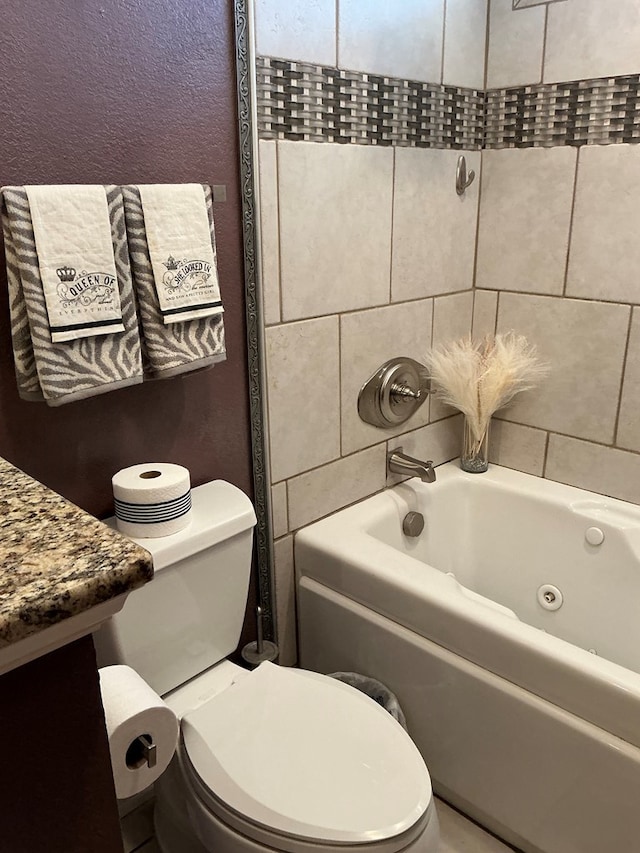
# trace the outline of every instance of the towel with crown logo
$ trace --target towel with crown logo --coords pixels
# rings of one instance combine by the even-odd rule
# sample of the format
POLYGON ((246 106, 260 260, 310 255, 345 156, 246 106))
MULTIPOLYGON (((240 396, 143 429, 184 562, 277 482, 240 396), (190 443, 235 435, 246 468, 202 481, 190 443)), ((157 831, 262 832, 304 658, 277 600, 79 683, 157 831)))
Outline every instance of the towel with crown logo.
MULTIPOLYGON (((182 314, 178 321, 166 324, 158 295, 158 290, 150 257, 145 220, 139 187, 131 185, 122 187, 128 239, 135 290, 140 318, 142 351, 145 377, 156 379, 169 377, 210 367, 226 358, 225 337, 223 314, 217 311, 211 315, 189 319, 182 314)), ((208 239, 215 261, 216 251, 212 191, 209 185, 202 185, 208 228, 208 239)))
MULTIPOLYGON (((0 210, 5 248, 11 322, 11 331, 16 379, 21 399, 35 401, 44 400, 52 407, 143 382, 141 348, 129 260, 122 195, 119 186, 98 187, 105 199, 108 213, 110 244, 116 272, 119 303, 121 307, 123 332, 106 334, 104 330, 89 337, 78 337, 58 343, 53 341, 50 326, 51 317, 46 303, 28 196, 24 187, 4 187, 0 192, 0 210)), ((65 269, 63 277, 69 276, 69 287, 71 273, 65 269)))
POLYGON ((138 185, 142 204, 149 255, 164 325, 221 314, 223 310, 220 294, 214 250, 211 237, 204 190, 201 184, 183 184, 179 185, 138 185))
POLYGON ((47 310, 52 341, 56 343, 99 335, 124 332, 107 201, 104 187, 96 185, 66 185, 62 186, 24 186, 28 199, 41 279, 47 310))

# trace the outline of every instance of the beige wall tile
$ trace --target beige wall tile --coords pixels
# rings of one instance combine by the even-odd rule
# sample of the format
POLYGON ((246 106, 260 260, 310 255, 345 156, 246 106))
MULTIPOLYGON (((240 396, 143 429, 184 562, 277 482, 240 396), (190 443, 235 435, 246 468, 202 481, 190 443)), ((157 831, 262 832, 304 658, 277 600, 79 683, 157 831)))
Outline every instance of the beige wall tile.
MULTIPOLYGON (((388 451, 401 448, 404 453, 424 461, 430 460, 437 466, 458 457, 460 453, 462 437, 462 415, 455 415, 411 432, 405 433, 388 441, 388 451)), ((408 478, 392 473, 387 473, 387 485, 393 485, 408 478)))
POLYGON ((549 443, 546 472, 546 478, 631 502, 640 503, 640 455, 564 436, 551 434, 549 443))
POLYGON ((272 479, 276 482, 327 462, 340 455, 338 317, 331 317, 280 326, 269 327, 266 331, 267 380, 272 479))
POLYGON ((615 0, 608 2, 601 0, 566 0, 566 2, 552 4, 549 8, 544 69, 544 81, 549 82, 628 74, 638 73, 640 46, 640 18, 637 0, 615 0))
POLYGON ((278 200, 277 173, 276 141, 260 140, 259 145, 260 233, 261 259, 261 282, 264 318, 265 325, 280 323, 279 245, 278 200))
POLYGON ((537 476, 543 476, 547 435, 545 431, 507 422, 494 417, 491 423, 489 441, 489 456, 490 462, 537 476))
POLYGON ((640 242, 638 238, 638 222, 640 218, 640 146, 620 144, 603 146, 586 146, 580 149, 576 195, 567 283, 567 294, 583 297, 619 301, 640 302, 640 290, 638 286, 638 267, 640 263, 640 242))
POLYGON ((487 26, 487 0, 447 0, 446 10, 443 80, 446 84, 480 89, 484 88, 485 56, 485 45, 487 26))
POLYGON ((386 457, 386 443, 382 443, 291 479, 288 484, 289 516, 291 529, 295 530, 354 502, 381 490, 385 485, 386 457))
POLYGON ((283 320, 290 320, 373 306, 389 302, 393 165, 393 151, 387 147, 295 142, 280 142, 278 146, 281 253, 280 257, 283 320))
POLYGON ((341 318, 342 452, 346 454, 381 441, 398 432, 417 427, 428 421, 428 405, 424 404, 405 425, 395 430, 384 430, 365 423, 360 419, 357 410, 358 394, 362 386, 386 360, 405 355, 420 361, 429 348, 431 339, 432 300, 420 300, 346 315, 341 318))
POLYGON ((626 362, 616 443, 619 447, 640 451, 640 309, 634 308, 626 362))
POLYGON ((336 66, 336 25, 335 0, 255 0, 256 44, 257 53, 261 55, 279 57, 336 66))
MULTIPOLYGON (((479 183, 477 179, 461 197, 455 192, 455 174, 459 151, 416 148, 396 148, 393 237, 392 282, 392 300, 399 301, 461 290, 472 287, 479 183)), ((468 168, 479 174, 480 164, 480 152, 465 152, 468 168)))
MULTIPOLYGON (((457 340, 468 337, 471 333, 473 310, 473 291, 434 299, 433 342, 434 347, 457 340)), ((450 415, 455 411, 451 406, 445 405, 433 395, 430 400, 430 420, 434 421, 450 415)))
POLYGON ((273 538, 276 539, 285 536, 288 531, 287 490, 286 482, 284 481, 271 486, 271 510, 272 518, 273 538))
POLYGON ((435 346, 468 336, 471 331, 473 308, 473 291, 460 293, 434 298, 433 335, 433 346, 435 346))
MULTIPOLYGON (((494 288, 559 295, 563 292, 575 174, 576 150, 570 147, 557 147, 548 149, 535 148, 483 151, 483 164, 476 286, 482 288, 494 288)), ((517 10, 511 14, 519 15, 521 11, 517 10)))
POLYGON ((492 291, 475 289, 474 293, 473 314, 472 333, 474 340, 480 340, 485 336, 494 334, 497 316, 497 312, 498 292, 492 291))
POLYGON ((293 536, 287 536, 274 542, 275 601, 279 654, 279 664, 285 666, 294 666, 297 661, 297 629, 296 614, 293 536))
POLYGON ((520 395, 511 406, 500 413, 503 419, 606 443, 612 442, 620 386, 628 320, 630 311, 629 307, 602 303, 506 293, 501 293, 499 306, 498 331, 502 332, 513 329, 538 347, 540 358, 551 366, 551 373, 536 389, 520 395))
POLYGON ((487 69, 487 88, 500 88, 540 82, 543 50, 545 18, 545 7, 541 6, 513 11, 512 0, 491 0, 490 9, 489 42, 487 69))
POLYGON ((369 0, 339 0, 339 31, 338 63, 340 67, 391 76, 433 82, 441 82, 441 71, 444 0, 404 0, 400 3, 376 2, 369 0))

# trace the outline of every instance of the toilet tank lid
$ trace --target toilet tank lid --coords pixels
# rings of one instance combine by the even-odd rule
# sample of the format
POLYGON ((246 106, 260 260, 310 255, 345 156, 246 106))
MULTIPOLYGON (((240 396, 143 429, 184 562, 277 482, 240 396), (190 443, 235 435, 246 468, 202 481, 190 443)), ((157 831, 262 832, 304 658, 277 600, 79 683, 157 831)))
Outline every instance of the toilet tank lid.
MULTIPOLYGON (((152 554, 155 572, 243 532, 250 530, 256 523, 256 517, 253 505, 247 495, 237 487, 223 480, 215 480, 192 489, 192 505, 191 522, 186 528, 174 534, 159 538, 131 538, 152 554)), ((105 522, 116 528, 115 518, 110 518, 105 522)))

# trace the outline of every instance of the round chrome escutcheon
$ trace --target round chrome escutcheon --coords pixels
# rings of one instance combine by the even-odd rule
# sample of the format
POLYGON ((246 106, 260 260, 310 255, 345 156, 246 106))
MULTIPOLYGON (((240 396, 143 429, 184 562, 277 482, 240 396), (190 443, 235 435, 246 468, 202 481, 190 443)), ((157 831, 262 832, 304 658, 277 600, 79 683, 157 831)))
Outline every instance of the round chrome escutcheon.
POLYGON ((537 591, 537 598, 538 602, 544 609, 552 611, 559 609, 563 603, 563 595, 559 588, 551 584, 542 584, 537 591))

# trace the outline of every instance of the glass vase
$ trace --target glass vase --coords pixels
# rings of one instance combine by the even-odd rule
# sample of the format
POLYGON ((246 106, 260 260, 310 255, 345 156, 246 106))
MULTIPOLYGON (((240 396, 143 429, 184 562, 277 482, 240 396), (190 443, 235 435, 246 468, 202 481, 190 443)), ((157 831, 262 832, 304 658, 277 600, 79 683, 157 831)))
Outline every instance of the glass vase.
POLYGON ((460 462, 461 469, 470 473, 481 473, 486 472, 488 468, 489 422, 480 440, 476 438, 467 418, 464 416, 462 447, 460 462))

